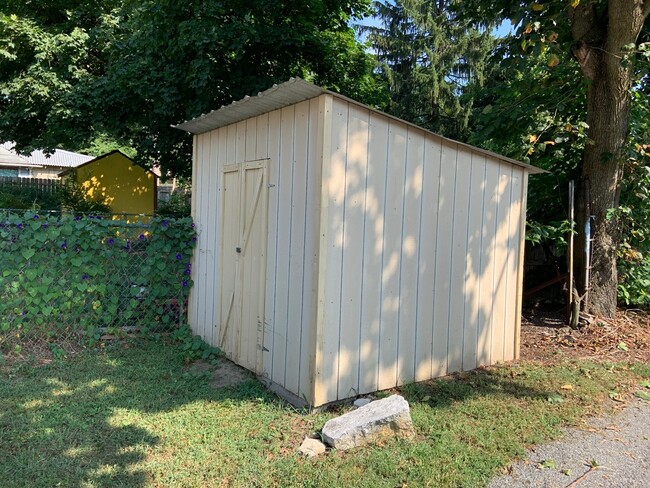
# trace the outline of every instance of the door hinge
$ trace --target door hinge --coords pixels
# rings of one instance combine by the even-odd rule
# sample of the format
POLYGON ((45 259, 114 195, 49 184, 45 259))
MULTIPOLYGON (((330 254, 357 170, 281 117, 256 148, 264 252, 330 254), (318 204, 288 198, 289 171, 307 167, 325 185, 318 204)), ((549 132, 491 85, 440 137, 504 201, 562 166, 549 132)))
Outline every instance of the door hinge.
POLYGON ((237 253, 241 253, 241 247, 236 247, 236 251, 237 253))
POLYGON ((267 183, 267 188, 272 188, 276 186, 275 184, 269 183, 268 185, 267 183))

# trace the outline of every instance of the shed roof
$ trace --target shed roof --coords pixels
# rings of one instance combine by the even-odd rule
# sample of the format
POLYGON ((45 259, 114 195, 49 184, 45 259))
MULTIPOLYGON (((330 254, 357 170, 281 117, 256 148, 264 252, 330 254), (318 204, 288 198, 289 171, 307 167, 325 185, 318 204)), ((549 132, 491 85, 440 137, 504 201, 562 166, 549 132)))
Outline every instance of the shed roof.
POLYGON ((113 150, 109 152, 97 157, 93 158, 92 157, 87 161, 73 168, 68 169, 58 174, 59 177, 63 177, 69 173, 74 169, 79 169, 83 167, 94 163, 115 154, 119 154, 129 161, 130 161, 133 166, 136 166, 143 170, 152 174, 157 178, 159 177, 155 172, 138 164, 131 158, 119 150, 113 150))
POLYGON ((444 140, 449 141, 477 152, 485 154, 524 168, 531 173, 545 173, 546 171, 536 167, 490 151, 446 138, 407 121, 397 118, 337 93, 325 89, 299 78, 292 78, 286 82, 272 87, 252 97, 248 96, 193 119, 173 126, 174 127, 195 134, 200 134, 291 105, 313 98, 325 93, 363 107, 367 109, 432 134, 444 140))
POLYGON ((27 166, 31 167, 35 166, 44 167, 69 168, 73 168, 93 159, 93 156, 86 155, 60 149, 56 149, 52 154, 47 154, 41 150, 35 150, 28 156, 18 156, 14 149, 16 143, 9 141, 2 143, 1 148, 10 153, 22 159, 22 166, 27 166))

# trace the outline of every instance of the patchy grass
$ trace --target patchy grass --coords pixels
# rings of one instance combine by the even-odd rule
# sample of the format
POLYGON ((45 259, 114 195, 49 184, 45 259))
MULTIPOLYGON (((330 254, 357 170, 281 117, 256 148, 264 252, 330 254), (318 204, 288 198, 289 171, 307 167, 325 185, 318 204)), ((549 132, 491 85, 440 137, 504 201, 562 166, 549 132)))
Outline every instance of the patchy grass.
POLYGON ((559 425, 576 423, 584 414, 594 413, 613 391, 624 394, 643 377, 650 377, 650 367, 589 363, 572 360, 553 366, 526 364, 497 367, 403 388, 401 392, 410 403, 417 434, 416 441, 395 440, 379 446, 340 453, 333 451, 313 461, 299 458, 295 452, 303 436, 321 427, 333 414, 303 415, 270 394, 254 380, 216 391, 209 386, 210 372, 184 367, 178 345, 149 342, 110 347, 101 352, 84 352, 71 359, 40 366, 15 365, 0 372, 0 478, 4 487, 97 486, 155 487, 246 486, 481 486, 501 467, 523 453, 526 446, 557 436, 559 425))

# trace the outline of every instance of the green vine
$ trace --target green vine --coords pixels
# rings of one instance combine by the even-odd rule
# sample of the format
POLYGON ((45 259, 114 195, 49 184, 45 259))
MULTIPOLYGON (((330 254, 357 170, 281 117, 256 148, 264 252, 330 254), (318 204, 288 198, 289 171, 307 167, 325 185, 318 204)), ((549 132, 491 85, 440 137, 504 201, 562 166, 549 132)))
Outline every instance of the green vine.
POLYGON ((60 338, 80 340, 83 344, 92 344, 100 338, 102 333, 114 333, 130 326, 140 332, 170 330, 184 324, 185 302, 192 284, 190 262, 196 238, 191 218, 152 218, 147 222, 131 223, 99 216, 82 216, 66 214, 39 214, 28 210, 24 213, 8 212, 0 213, 0 348, 9 344, 18 345, 37 336, 54 343, 60 338))

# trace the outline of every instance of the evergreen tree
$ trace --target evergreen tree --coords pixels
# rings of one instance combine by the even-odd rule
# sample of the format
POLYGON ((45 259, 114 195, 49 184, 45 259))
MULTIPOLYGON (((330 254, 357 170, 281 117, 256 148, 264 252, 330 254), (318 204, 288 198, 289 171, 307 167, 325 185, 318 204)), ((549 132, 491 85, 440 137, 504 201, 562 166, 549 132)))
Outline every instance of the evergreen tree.
POLYGON ((376 16, 381 21, 381 27, 364 28, 379 63, 378 71, 389 87, 391 99, 386 111, 441 134, 463 140, 468 137, 468 124, 473 104, 470 86, 483 83, 486 60, 494 45, 494 39, 488 30, 474 28, 469 22, 458 17, 451 8, 451 2, 442 0, 397 0, 393 2, 375 2, 376 16))

